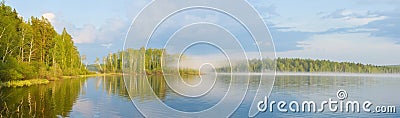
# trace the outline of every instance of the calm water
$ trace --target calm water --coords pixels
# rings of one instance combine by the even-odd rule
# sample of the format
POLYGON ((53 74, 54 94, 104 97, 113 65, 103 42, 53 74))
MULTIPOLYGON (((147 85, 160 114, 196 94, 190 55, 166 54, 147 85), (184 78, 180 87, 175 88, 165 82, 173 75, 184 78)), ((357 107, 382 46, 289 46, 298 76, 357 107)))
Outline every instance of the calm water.
MULTIPOLYGON (((0 88, 0 112, 2 117, 104 117, 143 117, 134 106, 130 98, 141 103, 147 103, 152 104, 158 100, 153 98, 152 91, 165 104, 175 109, 188 112, 199 111, 209 108, 218 103, 230 86, 238 86, 246 83, 245 79, 238 79, 231 82, 229 76, 218 76, 211 91, 201 96, 193 98, 185 97, 173 91, 164 80, 161 76, 151 76, 145 81, 143 77, 138 76, 127 78, 126 84, 121 76, 106 76, 104 77, 96 77, 55 81, 45 85, 38 85, 29 87, 17 88, 0 88), (144 84, 148 81, 151 85, 151 88, 146 88, 144 84), (126 90, 125 84, 131 88, 126 90)), ((347 100, 370 101, 375 105, 385 106, 396 106, 397 113, 366 113, 362 111, 360 113, 332 112, 325 109, 325 112, 311 113, 307 112, 303 113, 282 113, 277 111, 260 113, 257 117, 268 117, 272 116, 277 117, 295 117, 299 116, 306 117, 349 117, 353 116, 364 117, 376 116, 377 117, 400 117, 399 111, 400 105, 400 95, 399 93, 400 77, 384 77, 342 76, 308 76, 289 75, 285 76, 277 76, 269 100, 290 102, 294 100, 298 101, 313 100, 318 104, 331 98, 337 100, 336 93, 339 89, 347 90, 348 96, 347 100)), ((258 76, 250 77, 250 85, 247 94, 239 108, 232 115, 232 117, 247 117, 250 106, 257 87, 258 76)), ((152 107, 156 116, 171 117, 177 117, 152 107)), ((198 77, 186 77, 184 81, 193 85, 201 81, 198 77)), ((231 98, 232 102, 238 98, 231 98)))

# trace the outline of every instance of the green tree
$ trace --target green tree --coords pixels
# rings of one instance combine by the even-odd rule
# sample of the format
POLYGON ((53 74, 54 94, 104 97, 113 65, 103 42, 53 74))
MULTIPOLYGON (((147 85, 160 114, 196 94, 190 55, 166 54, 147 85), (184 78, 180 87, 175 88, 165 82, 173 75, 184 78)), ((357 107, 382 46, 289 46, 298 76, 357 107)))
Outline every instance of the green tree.
POLYGON ((51 78, 63 75, 69 75, 86 74, 87 70, 84 68, 79 68, 82 64, 79 53, 74 45, 71 37, 67 32, 65 28, 61 34, 58 34, 54 29, 50 22, 45 17, 37 18, 32 16, 28 21, 24 21, 22 17, 19 17, 15 9, 5 5, 5 3, 1 1, 0 10, 0 71, 1 81, 2 81, 37 78, 41 77, 46 78, 51 78))

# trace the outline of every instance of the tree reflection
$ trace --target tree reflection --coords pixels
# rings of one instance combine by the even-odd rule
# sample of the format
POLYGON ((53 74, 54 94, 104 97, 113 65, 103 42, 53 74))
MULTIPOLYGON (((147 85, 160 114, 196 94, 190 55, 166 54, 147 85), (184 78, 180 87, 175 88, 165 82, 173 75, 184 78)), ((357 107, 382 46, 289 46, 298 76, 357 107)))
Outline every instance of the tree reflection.
POLYGON ((72 109, 73 104, 75 103, 78 97, 83 84, 86 79, 69 79, 67 80, 60 80, 56 82, 52 82, 46 85, 38 85, 29 87, 17 88, 2 88, 0 91, 0 101, 1 105, 0 110, 0 117, 50 117, 61 116, 66 117, 72 109))
POLYGON ((129 96, 127 92, 126 88, 124 84, 124 79, 123 81, 122 76, 101 76, 103 77, 99 77, 96 81, 96 89, 100 88, 100 86, 106 91, 108 95, 117 95, 126 98, 128 100, 129 100, 129 96))
POLYGON ((152 76, 148 75, 146 79, 146 75, 134 75, 132 76, 126 76, 125 83, 126 81, 127 88, 129 88, 128 92, 130 92, 130 97, 135 99, 139 99, 140 101, 151 100, 151 99, 154 93, 160 100, 165 100, 166 92, 166 88, 167 86, 163 76, 157 75, 152 76), (150 88, 145 85, 150 84, 151 88, 150 88))

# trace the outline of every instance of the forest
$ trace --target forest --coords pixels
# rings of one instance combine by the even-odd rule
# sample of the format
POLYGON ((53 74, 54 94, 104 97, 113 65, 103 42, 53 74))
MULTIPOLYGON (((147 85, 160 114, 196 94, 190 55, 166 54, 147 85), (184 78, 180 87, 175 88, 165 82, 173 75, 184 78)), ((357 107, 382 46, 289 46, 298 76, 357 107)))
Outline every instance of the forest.
MULTIPOLYGON (((61 33, 56 32, 54 28, 46 18, 42 17, 38 18, 33 16, 26 20, 19 15, 15 10, 1 1, 0 10, 0 81, 4 82, 16 80, 45 79, 51 80, 63 76, 81 75, 90 73, 81 62, 87 58, 83 55, 81 56, 75 46, 71 36, 64 27, 61 33)), ((124 70, 132 72, 151 74, 160 74, 163 72, 161 62, 171 60, 161 60, 164 59, 173 59, 171 58, 163 58, 163 53, 166 56, 174 56, 172 55, 166 55, 165 49, 139 48, 141 49, 129 49, 115 53, 111 53, 101 59, 97 58, 95 64, 98 71, 102 73, 122 73, 124 70)), ((335 72, 358 73, 400 73, 400 66, 381 66, 366 64, 347 62, 335 62, 327 60, 319 60, 292 58, 278 58, 276 61, 276 70, 282 72, 335 72)), ((248 71, 253 72, 261 72, 262 67, 271 69, 275 66, 272 60, 265 59, 263 60, 252 59, 245 63, 240 64, 232 69, 241 69, 248 66, 248 71)), ((198 74, 198 70, 188 69, 185 68, 178 71, 182 74, 198 74)), ((221 72, 229 72, 231 68, 225 67, 216 69, 221 72)), ((174 69, 166 69, 164 71, 171 71, 174 69)))
MULTIPOLYGON (((328 60, 315 60, 311 59, 289 58, 277 58, 274 66, 274 61, 270 59, 262 59, 264 60, 254 59, 248 60, 248 62, 240 62, 233 67, 225 67, 217 68, 217 72, 230 72, 232 68, 236 72, 261 72, 263 68, 264 72, 275 67, 277 72, 327 72, 350 73, 400 73, 400 66, 380 66, 369 64, 365 64, 350 62, 336 62, 328 60)), ((128 71, 137 73, 156 74, 162 74, 163 71, 171 71, 171 69, 166 69, 162 70, 162 66, 161 63, 162 59, 174 59, 174 57, 170 57, 162 58, 163 54, 166 54, 165 56, 174 56, 172 55, 167 55, 164 49, 151 49, 153 48, 146 49, 142 48, 138 50, 128 49, 125 51, 120 51, 116 53, 111 53, 107 56, 102 59, 103 64, 100 64, 100 60, 98 57, 96 60, 96 67, 99 72, 106 73, 122 73, 124 69, 124 71, 128 71), (123 58, 125 60, 123 64, 122 62, 123 58)), ((200 74, 196 70, 184 68, 178 71, 182 74, 193 75, 200 74)), ((162 60, 165 62, 171 60, 162 60)))
MULTIPOLYGON (((400 73, 400 66, 380 66, 369 64, 365 64, 349 62, 336 62, 328 60, 316 60, 310 59, 290 58, 276 58, 276 71, 279 72, 328 72, 351 73, 400 73)), ((244 64, 249 66, 244 69, 249 69, 246 71, 253 72, 261 72, 261 70, 266 68, 270 70, 273 65, 273 61, 269 59, 265 59, 261 60, 257 59, 248 60, 248 63, 238 64, 240 66, 231 67, 237 70, 242 69, 244 64)), ((223 67, 216 69, 220 72, 230 72, 232 68, 228 67, 223 67)))
MULTIPOLYGON (((161 66, 162 68, 161 62, 172 61, 170 60, 161 60, 164 59, 175 59, 174 57, 170 58, 169 57, 163 58, 163 56, 173 56, 166 53, 165 49, 161 49, 151 48, 146 49, 142 47, 143 48, 137 49, 126 49, 126 51, 120 51, 116 53, 111 53, 106 56, 102 58, 102 64, 100 64, 100 59, 96 58, 95 62, 96 64, 97 70, 102 73, 117 73, 128 72, 137 74, 140 73, 144 73, 149 75, 156 74, 163 74, 163 71, 169 71, 166 73, 173 73, 171 72, 175 69, 166 69, 162 70, 161 66), (122 60, 124 60, 124 65, 122 61, 122 60)), ((197 75, 199 71, 187 68, 184 68, 179 70, 180 74, 189 75, 197 75)))
POLYGON ((288 58, 278 58, 277 61, 277 71, 292 72, 334 72, 355 73, 400 73, 400 67, 398 66, 380 66, 369 64, 365 64, 349 62, 335 62, 328 60, 314 60, 310 59, 288 58))
POLYGON ((10 6, 6 6, 3 1, 0 6, 0 79, 2 82, 14 80, 45 79, 54 79, 63 76, 67 76, 83 74, 87 74, 88 72, 83 64, 81 63, 84 56, 81 57, 75 46, 71 36, 64 27, 62 33, 57 33, 49 21, 45 17, 38 18, 33 16, 26 21, 20 16, 18 14, 15 9, 11 8, 10 6))

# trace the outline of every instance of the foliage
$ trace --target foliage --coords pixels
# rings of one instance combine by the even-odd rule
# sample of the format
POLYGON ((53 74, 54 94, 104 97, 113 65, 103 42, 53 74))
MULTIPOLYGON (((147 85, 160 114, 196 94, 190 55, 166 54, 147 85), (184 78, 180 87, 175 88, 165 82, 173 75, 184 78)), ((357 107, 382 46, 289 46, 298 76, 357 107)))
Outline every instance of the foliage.
MULTIPOLYGON (((150 49, 147 49, 141 48, 137 50, 133 49, 128 49, 125 51, 120 51, 116 53, 111 53, 107 56, 103 58, 103 64, 100 64, 100 60, 97 58, 96 60, 97 70, 100 70, 100 72, 105 73, 121 73, 124 67, 129 72, 141 73, 145 73, 149 75, 156 74, 162 74, 163 72, 161 63, 163 58, 163 54, 168 56, 164 49, 148 48, 150 49), (124 60, 125 65, 124 66, 122 62, 123 58, 124 60)), ((196 70, 185 68, 178 71, 182 74, 198 75, 198 71, 196 70)), ((169 71, 171 70, 167 69, 163 71, 169 71)))
MULTIPOLYGON (((379 66, 368 64, 355 63, 347 62, 335 62, 327 60, 314 60, 310 59, 290 58, 279 58, 275 60, 276 64, 276 71, 283 72, 331 72, 354 73, 400 73, 400 66, 379 66)), ((256 59, 252 59, 245 63, 238 63, 239 66, 231 67, 234 69, 240 69, 239 65, 240 66, 245 65, 248 72, 259 72, 263 69, 269 69, 274 66, 273 60, 268 59, 260 60, 256 59)), ((220 72, 230 72, 231 68, 230 67, 223 67, 216 69, 220 72)))
POLYGON ((31 80, 15 81, 9 81, 4 83, 3 82, 1 86, 10 87, 17 87, 28 86, 40 84, 46 84, 50 82, 46 79, 29 79, 31 80))
POLYGON ((180 69, 179 71, 180 75, 199 75, 200 74, 199 71, 193 69, 185 68, 184 69, 180 69))
POLYGON ((261 59, 263 60, 257 59, 252 59, 243 61, 235 62, 235 65, 231 67, 229 66, 225 66, 217 68, 217 72, 258 72, 256 73, 265 72, 269 72, 273 71, 275 64, 273 60, 267 58, 265 59, 261 59))
POLYGON ((320 60, 304 59, 294 58, 296 59, 284 58, 278 58, 277 61, 277 71, 292 72, 336 72, 357 73, 400 73, 400 67, 392 66, 379 66, 368 64, 355 63, 347 62, 335 62, 327 60, 320 60))
POLYGON ((17 59, 11 58, 6 62, 8 63, 1 63, 0 66, 1 70, 0 71, 0 76, 1 74, 0 78, 2 81, 9 80, 19 80, 23 78, 23 75, 20 73, 24 71, 22 69, 21 71, 21 66, 20 68, 18 64, 16 60, 17 59))
POLYGON ((18 80, 37 78, 43 78, 50 79, 64 75, 71 75, 84 74, 88 72, 81 62, 81 58, 72 40, 72 37, 67 32, 65 28, 60 35, 54 29, 50 22, 44 17, 39 18, 31 17, 28 21, 24 21, 22 17, 19 16, 15 9, 13 9, 2 2, 0 6, 0 77, 1 81, 18 80))

